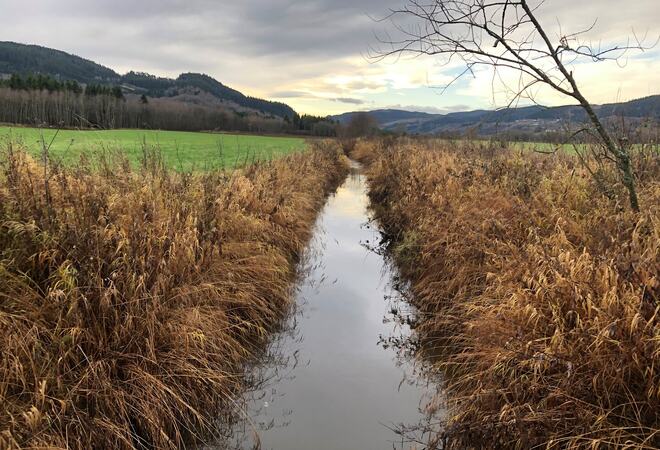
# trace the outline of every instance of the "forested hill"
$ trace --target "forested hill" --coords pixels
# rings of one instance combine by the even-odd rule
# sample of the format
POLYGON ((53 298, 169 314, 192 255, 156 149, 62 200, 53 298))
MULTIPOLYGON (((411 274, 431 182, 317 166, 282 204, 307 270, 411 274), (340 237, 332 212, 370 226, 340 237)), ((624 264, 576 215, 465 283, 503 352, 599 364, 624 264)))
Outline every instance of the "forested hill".
POLYGON ((275 102, 247 96, 240 92, 228 87, 209 76, 204 74, 188 73, 182 74, 176 79, 157 77, 146 73, 131 72, 121 77, 122 85, 128 90, 153 97, 173 97, 188 89, 192 88, 194 93, 205 92, 224 102, 229 102, 240 107, 282 117, 293 118, 295 111, 289 106, 283 103, 275 102))
POLYGON ((49 75, 61 80, 73 80, 85 84, 104 84, 119 85, 128 93, 144 94, 151 97, 174 97, 190 91, 195 95, 207 93, 229 107, 239 110, 245 109, 275 116, 293 118, 295 111, 288 105, 252 97, 230 88, 207 75, 190 73, 185 73, 174 79, 157 77, 146 73, 132 72, 122 76, 111 69, 80 57, 61 51, 39 46, 0 41, 0 77, 15 74, 40 74, 49 75))
POLYGON ((8 74, 43 73, 66 80, 74 80, 81 83, 116 82, 120 79, 120 75, 108 68, 93 62, 65 52, 34 45, 27 45, 11 42, 0 42, 0 73, 8 74))

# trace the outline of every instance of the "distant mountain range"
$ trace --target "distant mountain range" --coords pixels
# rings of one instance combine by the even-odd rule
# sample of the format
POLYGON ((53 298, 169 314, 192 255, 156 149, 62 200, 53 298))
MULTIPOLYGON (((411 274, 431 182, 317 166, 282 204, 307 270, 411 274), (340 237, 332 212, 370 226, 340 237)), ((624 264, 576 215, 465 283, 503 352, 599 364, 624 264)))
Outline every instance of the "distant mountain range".
POLYGON ((185 73, 174 79, 157 77, 146 73, 134 72, 121 75, 109 68, 83 58, 61 51, 35 45, 28 45, 12 42, 0 42, 0 77, 4 75, 37 73, 46 74, 62 80, 74 80, 84 84, 90 83, 120 85, 125 92, 140 95, 144 94, 151 97, 169 97, 186 102, 218 106, 233 110, 239 113, 248 113, 252 112, 267 115, 292 118, 296 112, 286 104, 247 96, 222 84, 208 75, 192 73, 185 73))
MULTIPOLYGON (((561 131, 567 122, 575 125, 587 121, 587 116, 580 106, 545 107, 539 106, 524 107, 490 111, 482 110, 444 114, 432 114, 421 112, 414 112, 391 109, 377 110, 368 112, 378 123, 382 129, 392 131, 403 131, 414 134, 464 133, 472 131, 479 135, 491 135, 507 132, 518 132, 539 133, 561 131)), ((647 119, 657 122, 660 118, 660 94, 623 103, 600 105, 594 107, 598 115, 605 120, 623 117, 635 124, 647 119)), ((342 123, 348 123, 357 112, 351 112, 332 117, 342 123)))

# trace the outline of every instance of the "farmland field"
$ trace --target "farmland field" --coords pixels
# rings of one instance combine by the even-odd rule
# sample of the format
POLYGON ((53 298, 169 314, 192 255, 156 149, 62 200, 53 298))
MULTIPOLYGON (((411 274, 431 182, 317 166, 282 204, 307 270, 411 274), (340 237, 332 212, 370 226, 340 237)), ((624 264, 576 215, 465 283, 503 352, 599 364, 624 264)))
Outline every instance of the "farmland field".
POLYGON ((303 150, 306 146, 304 139, 293 137, 277 137, 191 132, 144 130, 103 130, 93 131, 44 129, 0 126, 0 143, 10 139, 15 142, 23 143, 32 155, 40 155, 43 141, 50 145, 50 156, 65 163, 72 163, 78 160, 81 154, 93 155, 95 152, 121 150, 134 164, 139 161, 143 153, 143 146, 159 149, 166 165, 176 170, 207 169, 238 166, 256 160, 270 159, 303 150))

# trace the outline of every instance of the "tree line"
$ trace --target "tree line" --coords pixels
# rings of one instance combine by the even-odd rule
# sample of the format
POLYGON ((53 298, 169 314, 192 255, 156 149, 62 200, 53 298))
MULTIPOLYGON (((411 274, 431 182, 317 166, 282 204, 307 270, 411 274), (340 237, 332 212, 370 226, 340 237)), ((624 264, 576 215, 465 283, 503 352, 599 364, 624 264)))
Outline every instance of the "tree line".
POLYGON ((337 136, 340 127, 337 121, 327 117, 316 116, 307 114, 301 115, 295 113, 293 119, 289 120, 286 116, 285 121, 290 124, 291 131, 300 134, 306 134, 316 136, 329 137, 333 137, 337 136))
POLYGON ((50 76, 41 74, 30 74, 24 77, 18 74, 12 74, 7 80, 0 80, 0 87, 6 87, 15 90, 36 90, 52 92, 58 92, 67 91, 79 94, 83 92, 83 87, 77 81, 73 80, 60 81, 50 76))
POLYGON ((325 118, 294 113, 292 118, 238 112, 220 107, 193 104, 179 101, 170 97, 149 98, 145 95, 125 94, 120 86, 97 84, 82 85, 76 81, 70 80, 62 81, 47 75, 39 74, 20 75, 15 74, 4 80, 0 80, 0 122, 38 126, 73 128, 98 128, 102 129, 127 128, 161 129, 183 131, 195 131, 210 130, 264 133, 291 133, 332 137, 337 134, 337 124, 325 118))
POLYGON ((7 80, 0 80, 0 87, 5 87, 14 90, 32 91, 65 92, 70 92, 74 94, 80 94, 84 93, 87 96, 100 96, 98 95, 112 96, 118 99, 124 99, 123 91, 120 86, 115 86, 91 83, 84 86, 74 80, 67 80, 61 81, 48 75, 42 74, 30 74, 23 76, 16 74, 12 74, 7 80))

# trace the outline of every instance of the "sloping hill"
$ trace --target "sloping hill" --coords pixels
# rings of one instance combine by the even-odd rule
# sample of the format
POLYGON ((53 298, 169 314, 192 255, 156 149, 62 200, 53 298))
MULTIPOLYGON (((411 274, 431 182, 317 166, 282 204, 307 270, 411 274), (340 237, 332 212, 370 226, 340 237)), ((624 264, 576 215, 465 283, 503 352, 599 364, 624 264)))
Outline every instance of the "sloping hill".
POLYGON ((189 86, 196 87, 215 96, 235 103, 241 106, 263 112, 283 117, 293 118, 295 111, 289 106, 283 103, 269 101, 253 97, 247 96, 240 92, 226 86, 209 76, 203 74, 187 73, 179 76, 176 81, 177 85, 182 86, 189 86))
MULTIPOLYGON (((395 110, 378 110, 369 112, 384 130, 403 130, 415 134, 432 134, 446 132, 462 132, 473 129, 484 136, 507 131, 520 131, 535 132, 558 131, 567 123, 575 124, 584 122, 588 119, 582 108, 577 106, 565 106, 549 108, 540 106, 505 109, 492 111, 481 110, 451 113, 445 115, 395 110)), ((600 105, 594 107, 599 116, 605 119, 623 117, 639 121, 645 119, 660 120, 660 94, 623 103, 600 105)), ((334 117, 342 123, 348 123, 355 113, 347 113, 334 117)))
POLYGON ((95 82, 116 82, 121 76, 108 68, 93 62, 65 52, 35 45, 28 45, 11 42, 0 42, 0 73, 8 74, 19 73, 42 73, 68 80, 73 80, 84 83, 95 82))
MULTIPOLYGON (((370 111, 369 113, 379 124, 384 125, 390 123, 395 123, 404 121, 427 120, 434 117, 434 115, 429 113, 390 109, 385 109, 379 110, 370 111)), ((348 123, 357 112, 349 112, 335 116, 333 117, 341 123, 348 123)))
POLYGON ((189 88, 193 88, 193 91, 205 92, 222 101, 225 106, 233 106, 247 109, 277 116, 293 118, 295 112, 291 107, 283 103, 275 102, 247 96, 236 90, 228 87, 209 76, 204 74, 190 73, 183 73, 176 79, 157 77, 146 73, 130 72, 120 78, 125 89, 134 92, 154 97, 173 97, 189 88))
MULTIPOLYGON (((38 73, 51 75, 62 80, 74 80, 84 84, 94 83, 109 84, 120 84, 126 93, 146 94, 151 97, 177 97, 179 92, 190 88, 195 92, 205 92, 218 99, 223 106, 241 112, 253 112, 269 115, 293 118, 295 112, 289 105, 247 96, 222 84, 208 75, 192 73, 181 74, 177 79, 157 77, 149 74, 132 71, 122 76, 108 68, 88 60, 61 51, 33 45, 28 45, 11 42, 0 42, 0 75, 38 73)), ((188 97, 180 95, 180 100, 185 102, 188 97)))

